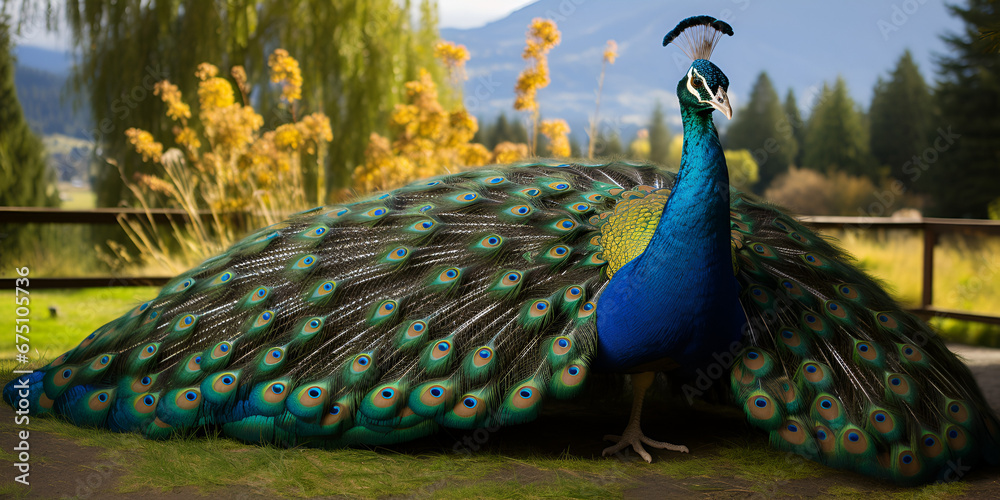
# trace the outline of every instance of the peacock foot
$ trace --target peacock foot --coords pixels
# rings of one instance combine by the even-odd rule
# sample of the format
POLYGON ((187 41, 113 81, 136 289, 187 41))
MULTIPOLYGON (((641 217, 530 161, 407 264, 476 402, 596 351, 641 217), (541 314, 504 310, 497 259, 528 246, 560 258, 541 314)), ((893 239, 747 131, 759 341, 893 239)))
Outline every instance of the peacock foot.
POLYGON ((645 451, 643 444, 647 445, 653 448, 662 449, 684 453, 689 453, 689 449, 685 446, 662 442, 650 439, 643 434, 639 425, 629 424, 625 430, 622 436, 614 435, 605 435, 603 439, 607 441, 617 442, 616 444, 604 449, 602 455, 606 456, 617 453, 627 446, 631 445, 632 449, 638 453, 647 463, 651 463, 652 459, 651 455, 645 451))

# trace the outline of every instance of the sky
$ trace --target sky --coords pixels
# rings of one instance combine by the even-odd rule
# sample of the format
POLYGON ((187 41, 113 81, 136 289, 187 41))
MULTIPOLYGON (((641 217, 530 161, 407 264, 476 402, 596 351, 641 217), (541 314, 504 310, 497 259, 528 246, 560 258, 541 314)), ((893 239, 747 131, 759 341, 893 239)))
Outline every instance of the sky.
MULTIPOLYGON (((440 28, 453 28, 464 29, 480 27, 490 22, 503 18, 512 12, 534 1, 535 0, 439 0, 440 28)), ((15 43, 40 47, 56 50, 65 50, 70 48, 70 39, 64 34, 47 32, 41 19, 33 20, 25 26, 21 35, 15 37, 15 43)), ((19 18, 18 13, 15 8, 14 17, 15 23, 19 18)))
POLYGON ((533 2, 535 0, 439 0, 440 27, 465 29, 478 27, 502 18, 517 9, 533 2))

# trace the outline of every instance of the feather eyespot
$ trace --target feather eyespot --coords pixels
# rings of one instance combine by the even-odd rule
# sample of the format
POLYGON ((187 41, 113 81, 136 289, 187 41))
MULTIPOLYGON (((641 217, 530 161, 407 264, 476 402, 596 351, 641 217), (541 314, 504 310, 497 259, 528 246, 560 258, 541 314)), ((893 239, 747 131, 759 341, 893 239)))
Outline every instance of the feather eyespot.
POLYGON ((432 186, 436 186, 441 184, 441 181, 430 181, 425 184, 425 186, 432 187, 432 186))
POLYGON ((228 342, 224 341, 216 345, 212 351, 210 356, 213 360, 221 358, 229 353, 232 345, 228 342))
POLYGON ((603 201, 604 197, 604 196, 598 193, 591 193, 586 196, 587 200, 593 203, 599 203, 603 201))
POLYGON ((548 257, 552 259, 562 259, 569 255, 570 251, 569 247, 562 245, 557 245, 548 250, 548 257))
POLYGON ((397 262, 403 260, 409 253, 409 249, 405 247, 401 246, 394 249, 390 251, 387 255, 386 259, 393 262, 397 262))
POLYGON ((350 209, 341 207, 342 208, 336 208, 326 213, 325 216, 329 218, 334 219, 342 217, 350 213, 350 209))
POLYGON ((572 348, 572 341, 569 337, 561 336, 553 340, 552 347, 551 347, 553 354, 559 356, 564 355, 569 352, 572 348))
POLYGON ((924 357, 921 351, 915 347, 909 344, 905 344, 900 346, 900 352, 904 358, 908 361, 916 363, 923 361, 924 357))
POLYGON ((511 271, 506 273, 501 280, 501 285, 508 287, 514 286, 519 283, 522 278, 522 273, 518 271, 511 271))
POLYGON ((568 302, 574 301, 580 298, 583 294, 583 290, 580 286, 572 285, 566 289, 563 299, 568 302))
POLYGON ((538 402, 541 398, 541 391, 531 386, 522 386, 515 391, 514 392, 515 396, 513 399, 513 406, 520 409, 529 408, 538 402))
POLYGON ((301 332, 302 335, 311 335, 317 332, 321 328, 324 323, 324 319, 320 317, 314 317, 306 320, 301 332))
POLYGON ((273 311, 269 310, 266 310, 259 314, 252 327, 257 329, 262 328, 270 324, 273 319, 275 315, 273 311))
POLYGON ((438 277, 438 281, 442 283, 449 283, 454 281, 459 278, 461 273, 460 269, 452 267, 445 270, 440 273, 438 277))
POLYGON ((367 210, 364 215, 369 218, 373 219, 380 218, 386 215, 389 211, 384 207, 378 207, 367 210))
POLYGON ((310 269, 316 264, 317 259, 314 255, 308 254, 303 256, 296 260, 294 264, 290 267, 295 270, 306 270, 310 269))
POLYGON ((369 369, 372 365, 372 359, 370 355, 366 353, 356 355, 352 363, 351 368, 354 373, 362 373, 369 369))
POLYGON ((874 314, 878 324, 882 327, 889 330, 894 330, 898 328, 899 324, 895 317, 893 317, 890 313, 884 312, 881 312, 874 314))
POLYGON ((423 335, 424 331, 427 329, 427 325, 425 321, 421 320, 416 320, 411 323, 407 329, 405 333, 405 338, 409 340, 409 339, 413 339, 418 338, 423 335))
POLYGON ((480 242, 480 244, 483 248, 492 249, 499 247, 503 241, 502 237, 496 234, 492 234, 483 238, 480 242))
POLYGON ((441 359, 450 354, 452 346, 451 342, 445 340, 441 340, 436 343, 433 347, 430 354, 431 359, 436 361, 441 359))
POLYGON ((483 183, 490 185, 498 185, 503 184, 506 180, 506 178, 502 176, 495 176, 484 179, 483 183))
POLYGON ((849 315, 847 309, 840 304, 834 301, 827 301, 826 306, 826 311, 831 315, 837 318, 842 319, 847 319, 849 315))
POLYGON ((188 278, 172 287, 167 293, 178 293, 187 289, 194 284, 194 279, 188 278))
POLYGON ((561 181, 556 181, 548 184, 547 186, 551 189, 557 191, 564 191, 570 189, 571 185, 569 183, 561 181))
POLYGON ((398 307, 398 303, 394 300, 386 300, 381 302, 376 310, 375 314, 373 319, 383 319, 391 315, 395 312, 398 307))
POLYGON ((284 354, 284 349, 275 347, 269 350, 265 356, 264 360, 264 364, 268 366, 272 366, 277 364, 282 361, 284 354))
POLYGON ((158 348, 157 344, 153 343, 154 344, 149 344, 143 348, 138 357, 139 360, 143 360, 147 359, 151 357, 156 353, 158 348))
POLYGON ((771 258, 775 257, 775 254, 771 247, 761 243, 753 243, 750 247, 754 252, 763 257, 767 258, 771 258))
POLYGON ((267 297, 269 293, 269 289, 263 286, 259 286, 251 295, 249 301, 251 304, 259 302, 263 300, 267 297))
POLYGON ((532 198, 536 197, 540 195, 540 190, 536 188, 526 188, 521 190, 520 189, 520 193, 524 195, 532 198))
POLYGON ((322 225, 318 225, 309 228, 302 233, 303 236, 307 238, 313 238, 311 239, 319 238, 325 234, 328 230, 327 226, 322 225))
POLYGON ((134 407, 139 413, 143 414, 147 414, 153 411, 157 402, 157 397, 151 394, 147 394, 136 398, 136 403, 135 401, 134 407))
POLYGON ((591 209, 591 205, 584 203, 577 203, 572 205, 571 209, 575 212, 580 213, 585 213, 591 209))
POLYGON ((527 205, 517 205, 509 209, 509 213, 515 216, 522 217, 529 215, 532 211, 531 207, 527 205))
POLYGON ((410 226, 410 229, 416 232, 427 232, 434 228, 436 224, 433 220, 425 219, 426 220, 419 221, 410 226))
POLYGON ((475 201, 479 198, 479 194, 472 192, 465 192, 454 197, 453 199, 458 202, 463 203, 469 203, 475 201))
POLYGON ((815 267, 821 267, 825 265, 824 261, 819 255, 810 252, 802 255, 802 259, 808 264, 815 267))
POLYGON ((111 396, 112 392, 106 391, 101 391, 91 397, 88 403, 90 410, 97 412, 102 411, 109 406, 112 399, 111 396))
POLYGON ((91 365, 91 369, 97 371, 95 370, 100 370, 108 366, 110 362, 114 357, 114 355, 110 355, 106 354, 95 360, 91 365))
POLYGON ((789 232, 789 237, 800 243, 807 244, 809 241, 798 233, 796 232, 791 232, 790 234, 789 232))
POLYGON ((548 300, 540 299, 535 301, 530 305, 529 310, 529 317, 536 318, 544 316, 548 311, 551 305, 548 300))
POLYGON ((569 231, 577 227, 577 223, 571 219, 561 219, 555 223, 555 227, 559 230, 564 231, 569 231))
POLYGON ((593 315, 596 310, 596 303, 589 301, 582 304, 579 309, 577 315, 578 319, 584 319, 589 317, 593 315))

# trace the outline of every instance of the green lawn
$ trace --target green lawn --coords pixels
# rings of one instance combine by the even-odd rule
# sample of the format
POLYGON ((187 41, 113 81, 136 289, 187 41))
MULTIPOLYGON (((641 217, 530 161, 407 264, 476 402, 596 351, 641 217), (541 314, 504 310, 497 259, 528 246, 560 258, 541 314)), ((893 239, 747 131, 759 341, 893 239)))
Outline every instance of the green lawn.
MULTIPOLYGON (((130 287, 71 290, 32 290, 29 285, 30 334, 31 359, 51 359, 74 346, 98 327, 124 313, 137 304, 155 296, 159 290, 149 287, 130 287), (55 318, 50 313, 50 307, 57 309, 55 318)), ((6 304, 6 310, 0 313, 0 331, 13 332, 15 327, 14 300, 15 291, 3 289, 0 293, 0 304, 6 304)), ((14 335, 1 335, 0 340, 0 359, 11 359, 15 356, 14 335)))
MULTIPOLYGON (((56 419, 32 418, 31 430, 37 441, 39 433, 65 438, 82 447, 82 466, 66 466, 65 476, 87 473, 86 463, 114 463, 117 471, 111 492, 137 494, 148 491, 192 491, 209 496, 243 494, 300 498, 334 495, 363 498, 411 496, 426 498, 608 498, 636 492, 739 495, 818 495, 851 498, 939 498, 982 493, 992 479, 981 474, 969 482, 931 485, 915 489, 900 488, 850 473, 830 469, 769 448, 765 436, 747 427, 741 414, 723 407, 686 407, 652 395, 643 421, 649 436, 686 443, 693 453, 654 452, 654 464, 646 464, 630 454, 626 457, 601 458, 601 434, 620 431, 626 420, 629 405, 626 396, 605 404, 595 404, 588 396, 562 406, 553 406, 536 422, 492 432, 482 449, 470 454, 453 453, 454 444, 472 431, 447 431, 416 442, 387 448, 326 450, 249 445, 214 435, 154 442, 134 435, 78 428, 56 419)), ((155 294, 152 288, 118 288, 71 291, 36 290, 31 296, 33 358, 51 358, 76 344, 90 331, 155 294), (47 309, 51 304, 59 309, 58 318, 49 318, 47 309)), ((0 484, 0 497, 25 495, 16 484, 0 484)), ((14 432, 9 408, 0 420, 0 435, 14 432)), ((37 450, 32 456, 35 463, 54 463, 58 458, 37 450)), ((8 380, 13 361, 0 362, 0 380, 8 380)), ((14 353, 10 338, 1 338, 0 351, 14 353)), ((12 303, 12 292, 0 292, 0 302, 12 303)), ((0 327, 11 328, 14 321, 4 314, 0 327)), ((12 463, 15 457, 4 450, 0 462, 12 463)))

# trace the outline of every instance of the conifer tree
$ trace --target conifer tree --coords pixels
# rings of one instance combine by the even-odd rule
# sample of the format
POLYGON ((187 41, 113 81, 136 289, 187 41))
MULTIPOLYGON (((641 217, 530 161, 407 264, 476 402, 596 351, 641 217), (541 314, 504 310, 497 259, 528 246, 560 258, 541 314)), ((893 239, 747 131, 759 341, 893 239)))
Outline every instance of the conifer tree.
POLYGON ((876 161, 887 169, 889 175, 897 178, 903 175, 902 166, 915 155, 921 152, 927 145, 933 117, 931 95, 909 50, 905 50, 887 82, 880 78, 875 88, 869 114, 871 122, 871 152, 876 161))
MULTIPOLYGON (((0 125, 0 200, 0 206, 58 206, 54 174, 45 164, 46 155, 41 140, 30 130, 17 96, 14 80, 15 63, 10 36, 9 26, 4 18, 0 17, 0 125)), ((0 225, 0 253, 14 251, 25 243, 18 238, 24 234, 23 226, 9 225, 0 225)))
POLYGON ((650 150, 649 159, 654 162, 661 165, 666 165, 669 159, 669 152, 671 141, 671 135, 666 123, 664 110, 661 103, 657 101, 652 113, 648 130, 649 134, 650 150))
POLYGON ((937 216, 986 218, 989 204, 1000 198, 1000 140, 1000 119, 1000 57, 992 47, 991 39, 980 34, 1000 26, 1000 7, 988 0, 969 0, 964 7, 952 6, 949 11, 965 23, 961 33, 945 36, 944 40, 950 49, 949 56, 940 59, 938 89, 934 96, 935 105, 940 114, 926 146, 915 154, 904 167, 904 182, 917 181, 918 188, 931 195, 931 206, 927 214, 937 216))
POLYGON ((795 153, 790 156, 792 160, 792 165, 796 166, 801 165, 806 126, 802 118, 794 92, 791 88, 787 92, 783 107, 784 117, 793 137, 795 144, 795 153))
POLYGON ((734 113, 734 119, 726 133, 726 147, 733 149, 745 149, 750 151, 759 167, 759 185, 763 190, 778 175, 785 172, 794 159, 797 147, 789 127, 783 125, 785 119, 780 100, 766 72, 761 72, 752 89, 750 99, 746 106, 734 113))
POLYGON ((826 172, 843 171, 851 175, 877 177, 877 173, 873 170, 869 150, 869 142, 863 117, 849 95, 845 81, 842 77, 838 77, 832 88, 825 83, 820 96, 820 102, 814 109, 808 122, 804 145, 803 166, 826 172))

